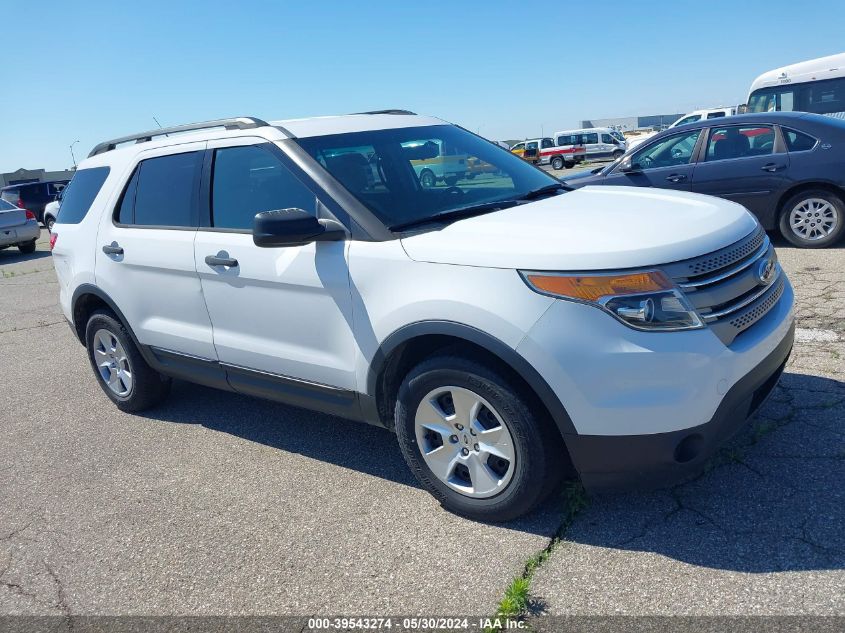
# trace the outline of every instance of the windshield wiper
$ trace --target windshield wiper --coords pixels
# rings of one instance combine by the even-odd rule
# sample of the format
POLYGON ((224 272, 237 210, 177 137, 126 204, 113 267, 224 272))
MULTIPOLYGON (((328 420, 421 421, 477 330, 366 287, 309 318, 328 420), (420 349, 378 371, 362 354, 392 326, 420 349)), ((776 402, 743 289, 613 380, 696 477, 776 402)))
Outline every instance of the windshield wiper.
POLYGON ((483 214, 488 212, 512 207, 518 205, 518 200, 509 199, 505 200, 476 204, 445 211, 429 216, 391 226, 389 230, 399 231, 426 224, 465 218, 483 214))
POLYGON ((516 199, 519 200, 532 200, 542 196, 554 193, 557 191, 564 190, 569 191, 572 189, 560 183, 557 183, 548 185, 532 191, 530 191, 516 199))

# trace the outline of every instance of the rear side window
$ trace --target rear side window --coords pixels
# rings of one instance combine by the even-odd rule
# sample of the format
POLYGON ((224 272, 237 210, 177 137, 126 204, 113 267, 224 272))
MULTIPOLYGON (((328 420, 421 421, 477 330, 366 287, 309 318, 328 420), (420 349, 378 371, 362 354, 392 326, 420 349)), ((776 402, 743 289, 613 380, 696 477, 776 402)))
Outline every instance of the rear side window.
POLYGON ((788 151, 793 152, 810 150, 814 147, 817 141, 815 138, 803 133, 787 129, 783 129, 784 137, 788 151))
POLYGON ((83 220, 101 189, 109 173, 109 168, 105 167, 94 168, 78 170, 71 181, 67 186, 63 196, 56 220, 57 223, 66 224, 77 224, 83 220))
POLYGON ((0 196, 2 199, 13 204, 17 202, 19 198, 19 189, 6 189, 8 190, 3 190, 0 196))
POLYGON ((774 130, 771 126, 761 125, 759 126, 730 126, 712 129, 708 143, 706 161, 733 159, 772 154, 774 150, 774 130))
POLYGON ((199 184, 202 162, 202 152, 190 152, 148 159, 140 163, 126 189, 116 212, 116 220, 121 224, 141 226, 170 227, 198 227, 198 200, 199 184))
POLYGON ((17 209, 17 207, 9 202, 1 198, 0 199, 0 211, 4 211, 13 210, 17 209))
POLYGON ((213 227, 235 229, 252 229, 254 216, 259 212, 288 208, 299 208, 316 215, 316 197, 276 156, 265 148, 254 146, 246 146, 220 149, 215 152, 212 198, 213 227))

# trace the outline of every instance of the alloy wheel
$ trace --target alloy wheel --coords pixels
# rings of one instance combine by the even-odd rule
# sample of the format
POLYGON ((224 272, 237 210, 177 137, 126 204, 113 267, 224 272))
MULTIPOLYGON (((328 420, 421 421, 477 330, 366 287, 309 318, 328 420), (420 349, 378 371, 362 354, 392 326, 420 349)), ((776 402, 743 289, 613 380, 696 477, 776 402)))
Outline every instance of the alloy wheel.
POLYGON ((121 343, 113 333, 105 329, 98 329, 94 335, 93 340, 94 347, 93 351, 95 363, 99 374, 103 381, 113 393, 121 397, 125 397, 132 391, 133 381, 132 369, 129 360, 121 343))
POLYGON ((488 401, 469 389, 453 386, 444 386, 431 391, 421 401, 415 414, 415 435, 424 461, 435 476, 444 484, 463 495, 475 498, 489 498, 504 490, 512 478, 516 463, 515 449, 511 434, 503 418, 488 401))
POLYGON ((789 225, 794 234, 804 240, 813 241, 825 238, 835 230, 839 221, 837 208, 830 202, 821 198, 808 198, 800 202, 791 210, 789 218, 789 225))

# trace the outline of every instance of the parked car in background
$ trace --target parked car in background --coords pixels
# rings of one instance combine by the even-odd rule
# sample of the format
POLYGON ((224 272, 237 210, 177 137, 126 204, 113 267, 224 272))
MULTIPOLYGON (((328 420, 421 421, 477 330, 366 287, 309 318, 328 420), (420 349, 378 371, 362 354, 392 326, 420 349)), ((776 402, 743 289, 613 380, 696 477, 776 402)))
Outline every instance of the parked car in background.
POLYGON ((434 187, 438 182, 442 182, 449 186, 454 186, 458 181, 466 176, 468 171, 467 160, 468 156, 449 146, 439 139, 421 141, 414 141, 408 145, 409 150, 417 148, 423 143, 430 144, 430 151, 426 152, 425 157, 410 161, 422 186, 426 188, 434 187))
POLYGON ((510 150, 511 152, 530 163, 535 164, 540 161, 540 152, 544 149, 550 149, 555 147, 555 143, 553 139, 549 137, 542 137, 544 138, 530 139, 513 145, 510 150))
POLYGON ((0 198, 18 207, 29 210, 34 214, 38 222, 43 222, 44 209, 48 203, 54 201, 64 187, 68 184, 68 180, 51 181, 24 183, 3 187, 0 191, 0 198))
POLYGON ((20 208, 4 199, 0 199, 0 250, 13 246, 17 246, 21 253, 28 254, 34 252, 36 248, 36 241, 40 235, 40 228, 32 211, 20 208))
POLYGON ((57 217, 60 206, 60 202, 61 194, 58 199, 46 205, 43 215, 43 224, 48 230, 52 232, 52 229, 57 217))
POLYGON ((585 150, 586 160, 602 158, 617 158, 623 155, 627 148, 627 143, 624 136, 619 132, 611 128, 585 128, 587 129, 566 130, 555 133, 555 141, 558 146, 583 146, 585 150))
POLYGON ((780 111, 798 111, 822 114, 841 119, 845 117, 845 52, 778 68, 762 74, 752 82, 747 102, 747 111, 753 113, 780 111))
POLYGON ((566 184, 576 187, 591 185, 622 185, 647 186, 709 194, 739 202, 756 215, 766 230, 780 230, 784 237, 799 247, 828 247, 842 237, 845 224, 845 121, 807 113, 768 113, 743 115, 703 121, 666 130, 602 170, 566 180, 566 184))
POLYGON ((670 125, 669 128, 705 120, 720 118, 737 115, 737 107, 720 107, 718 108, 697 110, 689 113, 681 117, 670 125))

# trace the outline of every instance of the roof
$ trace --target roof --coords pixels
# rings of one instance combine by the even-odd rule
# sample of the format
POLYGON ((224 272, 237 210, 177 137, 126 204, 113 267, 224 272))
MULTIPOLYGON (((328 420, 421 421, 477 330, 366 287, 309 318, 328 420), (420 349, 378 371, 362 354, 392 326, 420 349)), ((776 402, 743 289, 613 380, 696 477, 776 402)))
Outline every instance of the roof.
POLYGON ((246 136, 264 138, 270 141, 364 131, 448 124, 434 117, 420 116, 401 110, 378 111, 380 112, 269 121, 266 123, 258 119, 253 120, 261 124, 237 129, 227 129, 219 125, 197 128, 201 124, 181 126, 137 134, 98 144, 86 160, 81 163, 81 167, 108 166, 130 159, 142 151, 147 151, 180 144, 246 136), (189 129, 167 135, 163 133, 180 127, 189 129), (107 149, 108 145, 118 143, 114 149, 107 149), (132 138, 139 138, 139 142, 132 142, 132 138))
POLYGON ((370 114, 365 113, 347 115, 329 116, 271 121, 271 125, 277 126, 291 133, 295 137, 308 137, 355 132, 448 124, 444 121, 433 117, 410 114, 396 114, 386 113, 370 114))

